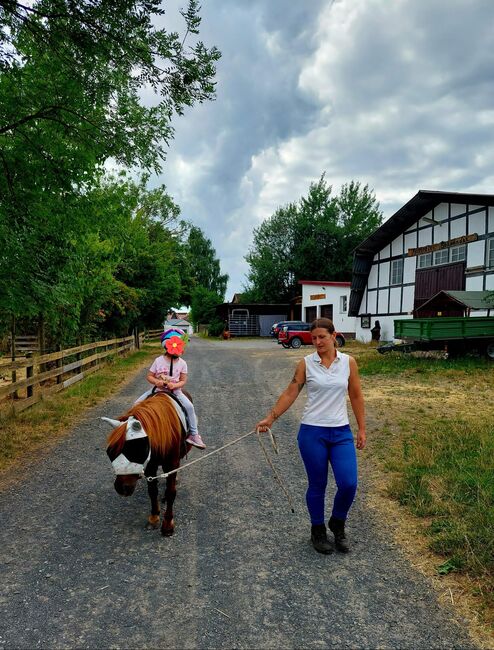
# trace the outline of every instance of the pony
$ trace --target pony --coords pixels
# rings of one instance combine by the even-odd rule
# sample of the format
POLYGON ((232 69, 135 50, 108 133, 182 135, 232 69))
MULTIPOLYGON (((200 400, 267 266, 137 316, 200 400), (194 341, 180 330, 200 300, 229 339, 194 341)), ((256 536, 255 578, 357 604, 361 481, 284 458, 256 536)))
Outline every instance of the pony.
MULTIPOLYGON (((114 486, 118 494, 127 497, 133 494, 138 480, 143 477, 157 476, 158 466, 162 467, 164 473, 177 469, 181 460, 191 446, 185 443, 186 422, 180 407, 173 398, 165 393, 158 393, 143 401, 137 403, 122 416, 115 420, 108 418, 101 418, 115 427, 108 437, 107 453, 111 461, 116 475, 114 486)), ((163 501, 167 504, 161 525, 162 536, 171 536, 174 532, 173 506, 176 495, 176 473, 167 477, 163 501)), ((158 494, 158 480, 146 482, 151 503, 151 512, 147 521, 146 528, 158 529, 160 525, 160 508, 158 494)))

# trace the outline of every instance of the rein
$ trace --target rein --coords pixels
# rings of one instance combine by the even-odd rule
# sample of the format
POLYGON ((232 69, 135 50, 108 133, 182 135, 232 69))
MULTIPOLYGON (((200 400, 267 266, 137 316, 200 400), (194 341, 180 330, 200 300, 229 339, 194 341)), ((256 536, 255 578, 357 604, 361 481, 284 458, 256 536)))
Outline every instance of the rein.
MULTIPOLYGON (((145 477, 148 482, 152 482, 161 478, 166 478, 203 460, 229 447, 254 434, 257 434, 257 438, 266 459, 272 470, 275 477, 286 496, 291 508, 292 513, 295 512, 292 499, 281 477, 274 466, 261 439, 259 430, 255 429, 224 445, 204 455, 197 459, 168 472, 153 476, 145 477)), ((268 427, 267 432, 270 438, 271 444, 275 453, 278 454, 278 445, 275 436, 268 427)))

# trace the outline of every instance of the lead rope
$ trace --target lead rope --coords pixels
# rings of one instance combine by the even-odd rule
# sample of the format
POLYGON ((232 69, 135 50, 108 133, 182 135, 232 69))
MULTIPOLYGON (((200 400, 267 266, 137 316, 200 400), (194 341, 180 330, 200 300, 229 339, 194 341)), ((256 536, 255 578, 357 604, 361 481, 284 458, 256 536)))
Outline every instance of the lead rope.
MULTIPOLYGON (((295 512, 293 502, 284 482, 274 466, 261 439, 260 431, 257 428, 224 445, 219 448, 208 453, 195 460, 188 463, 168 472, 160 474, 155 476, 145 477, 148 482, 152 482, 161 478, 167 478, 172 475, 177 473, 182 470, 187 468, 198 462, 202 461, 211 456, 225 449, 230 446, 239 442, 250 435, 257 434, 257 438, 268 463, 270 466, 276 479, 283 490, 289 502, 293 514, 295 512)), ((270 428, 267 429, 275 454, 279 453, 276 439, 270 428)))

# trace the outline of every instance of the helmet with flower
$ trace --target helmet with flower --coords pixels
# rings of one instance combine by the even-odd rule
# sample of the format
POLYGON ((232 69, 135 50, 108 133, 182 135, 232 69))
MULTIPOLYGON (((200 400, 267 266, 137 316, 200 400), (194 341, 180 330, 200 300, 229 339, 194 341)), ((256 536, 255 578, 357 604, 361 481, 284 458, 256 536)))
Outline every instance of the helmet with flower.
POLYGON ((167 327, 160 337, 161 344, 164 349, 172 358, 176 358, 182 355, 188 342, 188 335, 181 329, 177 327, 167 327))

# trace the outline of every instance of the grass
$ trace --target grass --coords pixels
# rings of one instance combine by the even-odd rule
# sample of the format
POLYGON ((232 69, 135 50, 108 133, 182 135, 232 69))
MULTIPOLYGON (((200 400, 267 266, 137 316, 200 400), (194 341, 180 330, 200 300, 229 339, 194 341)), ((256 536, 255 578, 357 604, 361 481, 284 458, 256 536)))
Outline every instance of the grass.
POLYGON ((28 454, 52 444, 69 430, 85 412, 89 408, 106 399, 114 393, 115 389, 133 377, 135 373, 147 367, 159 348, 159 343, 146 343, 141 349, 125 357, 115 357, 99 371, 89 376, 66 390, 45 399, 17 415, 6 409, 0 412, 0 471, 4 471, 20 463, 28 454), (47 441, 47 428, 51 433, 47 441))
POLYGON ((386 473, 388 494, 417 517, 423 519, 430 549, 438 555, 437 574, 442 575, 453 572, 467 576, 482 587, 478 594, 483 604, 485 619, 494 628, 494 403, 494 366, 482 358, 449 359, 429 358, 399 353, 380 354, 368 346, 352 342, 347 351, 358 360, 368 409, 377 419, 373 451, 380 466, 386 473))

